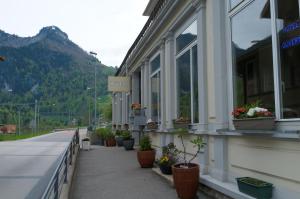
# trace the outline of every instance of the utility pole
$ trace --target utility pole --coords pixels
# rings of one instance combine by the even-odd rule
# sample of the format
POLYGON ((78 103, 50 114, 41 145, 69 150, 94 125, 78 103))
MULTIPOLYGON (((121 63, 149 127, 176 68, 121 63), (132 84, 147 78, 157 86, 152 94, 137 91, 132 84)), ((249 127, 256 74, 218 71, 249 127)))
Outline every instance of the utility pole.
POLYGON ((20 108, 18 111, 18 134, 19 136, 21 131, 20 126, 20 108))
MULTIPOLYGON (((96 86, 96 68, 97 70, 96 66, 98 65, 95 64, 94 76, 95 78, 94 85, 95 83, 94 88, 94 125, 96 128, 97 122, 96 124, 97 120, 97 109, 96 111, 97 107, 97 103, 96 92, 97 87, 96 86)), ((90 54, 93 56, 97 56, 97 53, 90 51, 90 54)))
POLYGON ((37 134, 37 100, 35 100, 35 113, 34 118, 35 116, 34 121, 34 129, 35 129, 34 133, 37 134))

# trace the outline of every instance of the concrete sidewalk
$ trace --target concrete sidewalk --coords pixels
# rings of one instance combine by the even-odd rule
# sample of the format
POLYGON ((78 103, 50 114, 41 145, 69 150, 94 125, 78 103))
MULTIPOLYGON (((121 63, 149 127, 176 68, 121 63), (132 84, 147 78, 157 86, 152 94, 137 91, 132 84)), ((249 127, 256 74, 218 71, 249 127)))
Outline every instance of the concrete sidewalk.
MULTIPOLYGON (((176 199, 177 195, 175 189, 168 183, 150 169, 142 169, 140 168, 136 158, 136 151, 126 151, 122 148, 112 147, 112 148, 96 146, 93 146, 93 149, 89 151, 81 151, 78 158, 77 165, 70 195, 72 199, 176 199)), ((198 196, 202 199, 207 199, 207 197, 199 193, 198 196)))

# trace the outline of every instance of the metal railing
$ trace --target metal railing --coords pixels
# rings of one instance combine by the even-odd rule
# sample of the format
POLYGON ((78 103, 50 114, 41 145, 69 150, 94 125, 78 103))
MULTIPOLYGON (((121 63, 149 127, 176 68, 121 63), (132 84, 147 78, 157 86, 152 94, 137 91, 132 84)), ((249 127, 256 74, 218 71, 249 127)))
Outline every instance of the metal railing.
POLYGON ((60 195, 64 184, 69 183, 67 182, 68 172, 68 168, 71 164, 72 166, 73 155, 75 154, 76 144, 79 144, 79 130, 77 129, 68 147, 66 148, 61 156, 57 166, 52 176, 50 181, 47 186, 42 197, 40 198, 45 199, 58 199, 60 195))

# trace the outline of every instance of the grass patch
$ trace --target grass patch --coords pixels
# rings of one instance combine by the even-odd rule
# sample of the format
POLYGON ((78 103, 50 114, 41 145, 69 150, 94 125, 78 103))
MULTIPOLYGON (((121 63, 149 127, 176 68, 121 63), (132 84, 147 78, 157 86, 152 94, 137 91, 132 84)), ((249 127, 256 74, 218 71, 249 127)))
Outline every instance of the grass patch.
POLYGON ((44 131, 40 132, 36 134, 28 133, 19 135, 15 134, 0 134, 0 142, 3 141, 11 141, 25 139, 34 137, 50 133, 52 131, 44 131))

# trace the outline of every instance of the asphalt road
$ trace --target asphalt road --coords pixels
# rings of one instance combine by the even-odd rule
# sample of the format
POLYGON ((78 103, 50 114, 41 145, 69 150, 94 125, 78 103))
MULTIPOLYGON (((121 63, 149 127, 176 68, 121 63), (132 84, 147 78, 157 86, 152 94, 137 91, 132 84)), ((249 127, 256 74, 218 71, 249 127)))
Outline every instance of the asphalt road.
POLYGON ((58 163, 59 158, 62 154, 70 142, 74 134, 74 130, 70 131, 62 131, 20 141, 14 141, 0 142, 0 199, 40 199, 47 186, 58 163))

